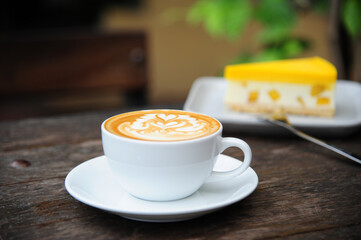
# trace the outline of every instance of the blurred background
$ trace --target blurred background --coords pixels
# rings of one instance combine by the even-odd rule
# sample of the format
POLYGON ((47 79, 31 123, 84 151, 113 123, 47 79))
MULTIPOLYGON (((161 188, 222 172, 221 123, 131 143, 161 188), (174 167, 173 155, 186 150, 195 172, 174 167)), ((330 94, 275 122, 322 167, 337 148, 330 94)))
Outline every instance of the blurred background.
POLYGON ((137 107, 169 103, 183 104, 194 80, 202 76, 222 76, 224 65, 231 64, 303 57, 320 56, 335 64, 338 70, 338 78, 361 82, 361 43, 360 39, 361 23, 361 1, 357 0, 150 0, 35 0, 31 1, 3 0, 0 9, 0 121, 97 110, 120 109, 126 107, 137 107))

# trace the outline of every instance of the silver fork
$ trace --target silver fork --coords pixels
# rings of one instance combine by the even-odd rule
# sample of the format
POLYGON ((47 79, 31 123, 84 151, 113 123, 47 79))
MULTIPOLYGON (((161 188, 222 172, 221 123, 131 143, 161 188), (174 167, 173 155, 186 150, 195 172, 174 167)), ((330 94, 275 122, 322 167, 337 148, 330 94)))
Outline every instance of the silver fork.
POLYGON ((257 115, 258 119, 269 123, 275 125, 282 127, 288 130, 294 134, 304 139, 309 141, 326 148, 343 156, 347 158, 360 164, 361 164, 361 157, 353 153, 347 152, 329 144, 321 140, 307 134, 299 130, 292 126, 290 122, 288 120, 286 115, 284 114, 279 114, 269 117, 264 116, 260 115, 257 115))

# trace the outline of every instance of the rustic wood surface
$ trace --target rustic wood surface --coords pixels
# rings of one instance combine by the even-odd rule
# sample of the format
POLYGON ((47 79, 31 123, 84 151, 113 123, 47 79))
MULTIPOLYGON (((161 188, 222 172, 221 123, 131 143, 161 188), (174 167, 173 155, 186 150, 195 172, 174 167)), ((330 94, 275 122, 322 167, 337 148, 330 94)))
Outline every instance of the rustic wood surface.
MULTIPOLYGON (((65 176, 72 168, 89 159, 103 154, 101 143, 99 126, 104 119, 116 112, 99 112, 83 114, 7 122, 0 123, 0 187, 0 239, 228 239, 361 239, 361 166, 324 149, 300 139, 288 136, 263 136, 245 135, 239 132, 225 131, 225 136, 241 137, 249 143, 253 151, 253 161, 251 165, 259 177, 259 185, 254 193, 245 199, 217 212, 188 221, 172 223, 145 223, 125 219, 88 206, 72 198, 67 192, 64 186, 65 176)), ((361 154, 361 131, 343 139, 337 138, 327 139, 331 143, 361 154)), ((225 153, 235 157, 241 157, 237 150, 232 148, 225 153)))

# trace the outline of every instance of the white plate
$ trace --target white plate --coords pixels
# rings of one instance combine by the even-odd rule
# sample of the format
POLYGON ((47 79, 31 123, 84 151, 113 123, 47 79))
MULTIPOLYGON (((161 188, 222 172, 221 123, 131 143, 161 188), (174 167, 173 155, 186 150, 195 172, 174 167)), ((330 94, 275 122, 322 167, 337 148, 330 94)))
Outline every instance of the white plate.
MULTIPOLYGON (((226 129, 240 130, 248 132, 267 133, 279 133, 285 131, 278 127, 266 123, 259 120, 250 114, 233 112, 225 106, 224 99, 227 87, 227 82, 224 78, 210 77, 203 77, 196 80, 193 84, 184 106, 184 110, 206 114, 214 117, 221 121, 226 129)), ((296 127, 307 132, 319 135, 348 135, 361 127, 361 83, 342 80, 338 80, 336 86, 336 109, 335 116, 331 118, 314 117, 306 116, 289 115, 290 122, 296 127)))
MULTIPOLYGON (((180 200, 165 202, 155 202, 142 200, 134 197, 127 193, 114 180, 108 168, 105 156, 101 156, 82 163, 69 172, 65 180, 65 186, 70 195, 76 199, 88 205, 134 220, 154 222, 169 222, 186 220, 201 216, 227 206, 243 199, 252 193, 256 188, 258 184, 258 176, 252 168, 248 168, 242 175, 229 181, 225 181, 204 185, 195 193, 189 197, 180 200)), ((219 171, 226 171, 234 169, 242 163, 238 160, 224 155, 220 155, 214 170, 219 171)))

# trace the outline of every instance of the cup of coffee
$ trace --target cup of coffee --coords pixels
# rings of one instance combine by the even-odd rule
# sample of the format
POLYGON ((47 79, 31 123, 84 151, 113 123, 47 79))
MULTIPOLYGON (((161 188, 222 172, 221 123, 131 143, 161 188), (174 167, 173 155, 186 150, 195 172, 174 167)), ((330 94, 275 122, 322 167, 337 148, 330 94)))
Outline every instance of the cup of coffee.
POLYGON ((249 167, 252 156, 251 150, 247 143, 240 139, 234 138, 222 138, 222 125, 218 120, 202 114, 178 110, 162 110, 146 110, 130 112, 111 117, 102 123, 101 128, 103 149, 109 166, 123 188, 132 195, 145 200, 158 201, 169 201, 184 198, 194 193, 205 183, 228 180, 236 177, 241 174, 249 167), (228 172, 214 172, 213 169, 218 155, 230 147, 238 147, 244 154, 243 163, 237 168, 228 172))

